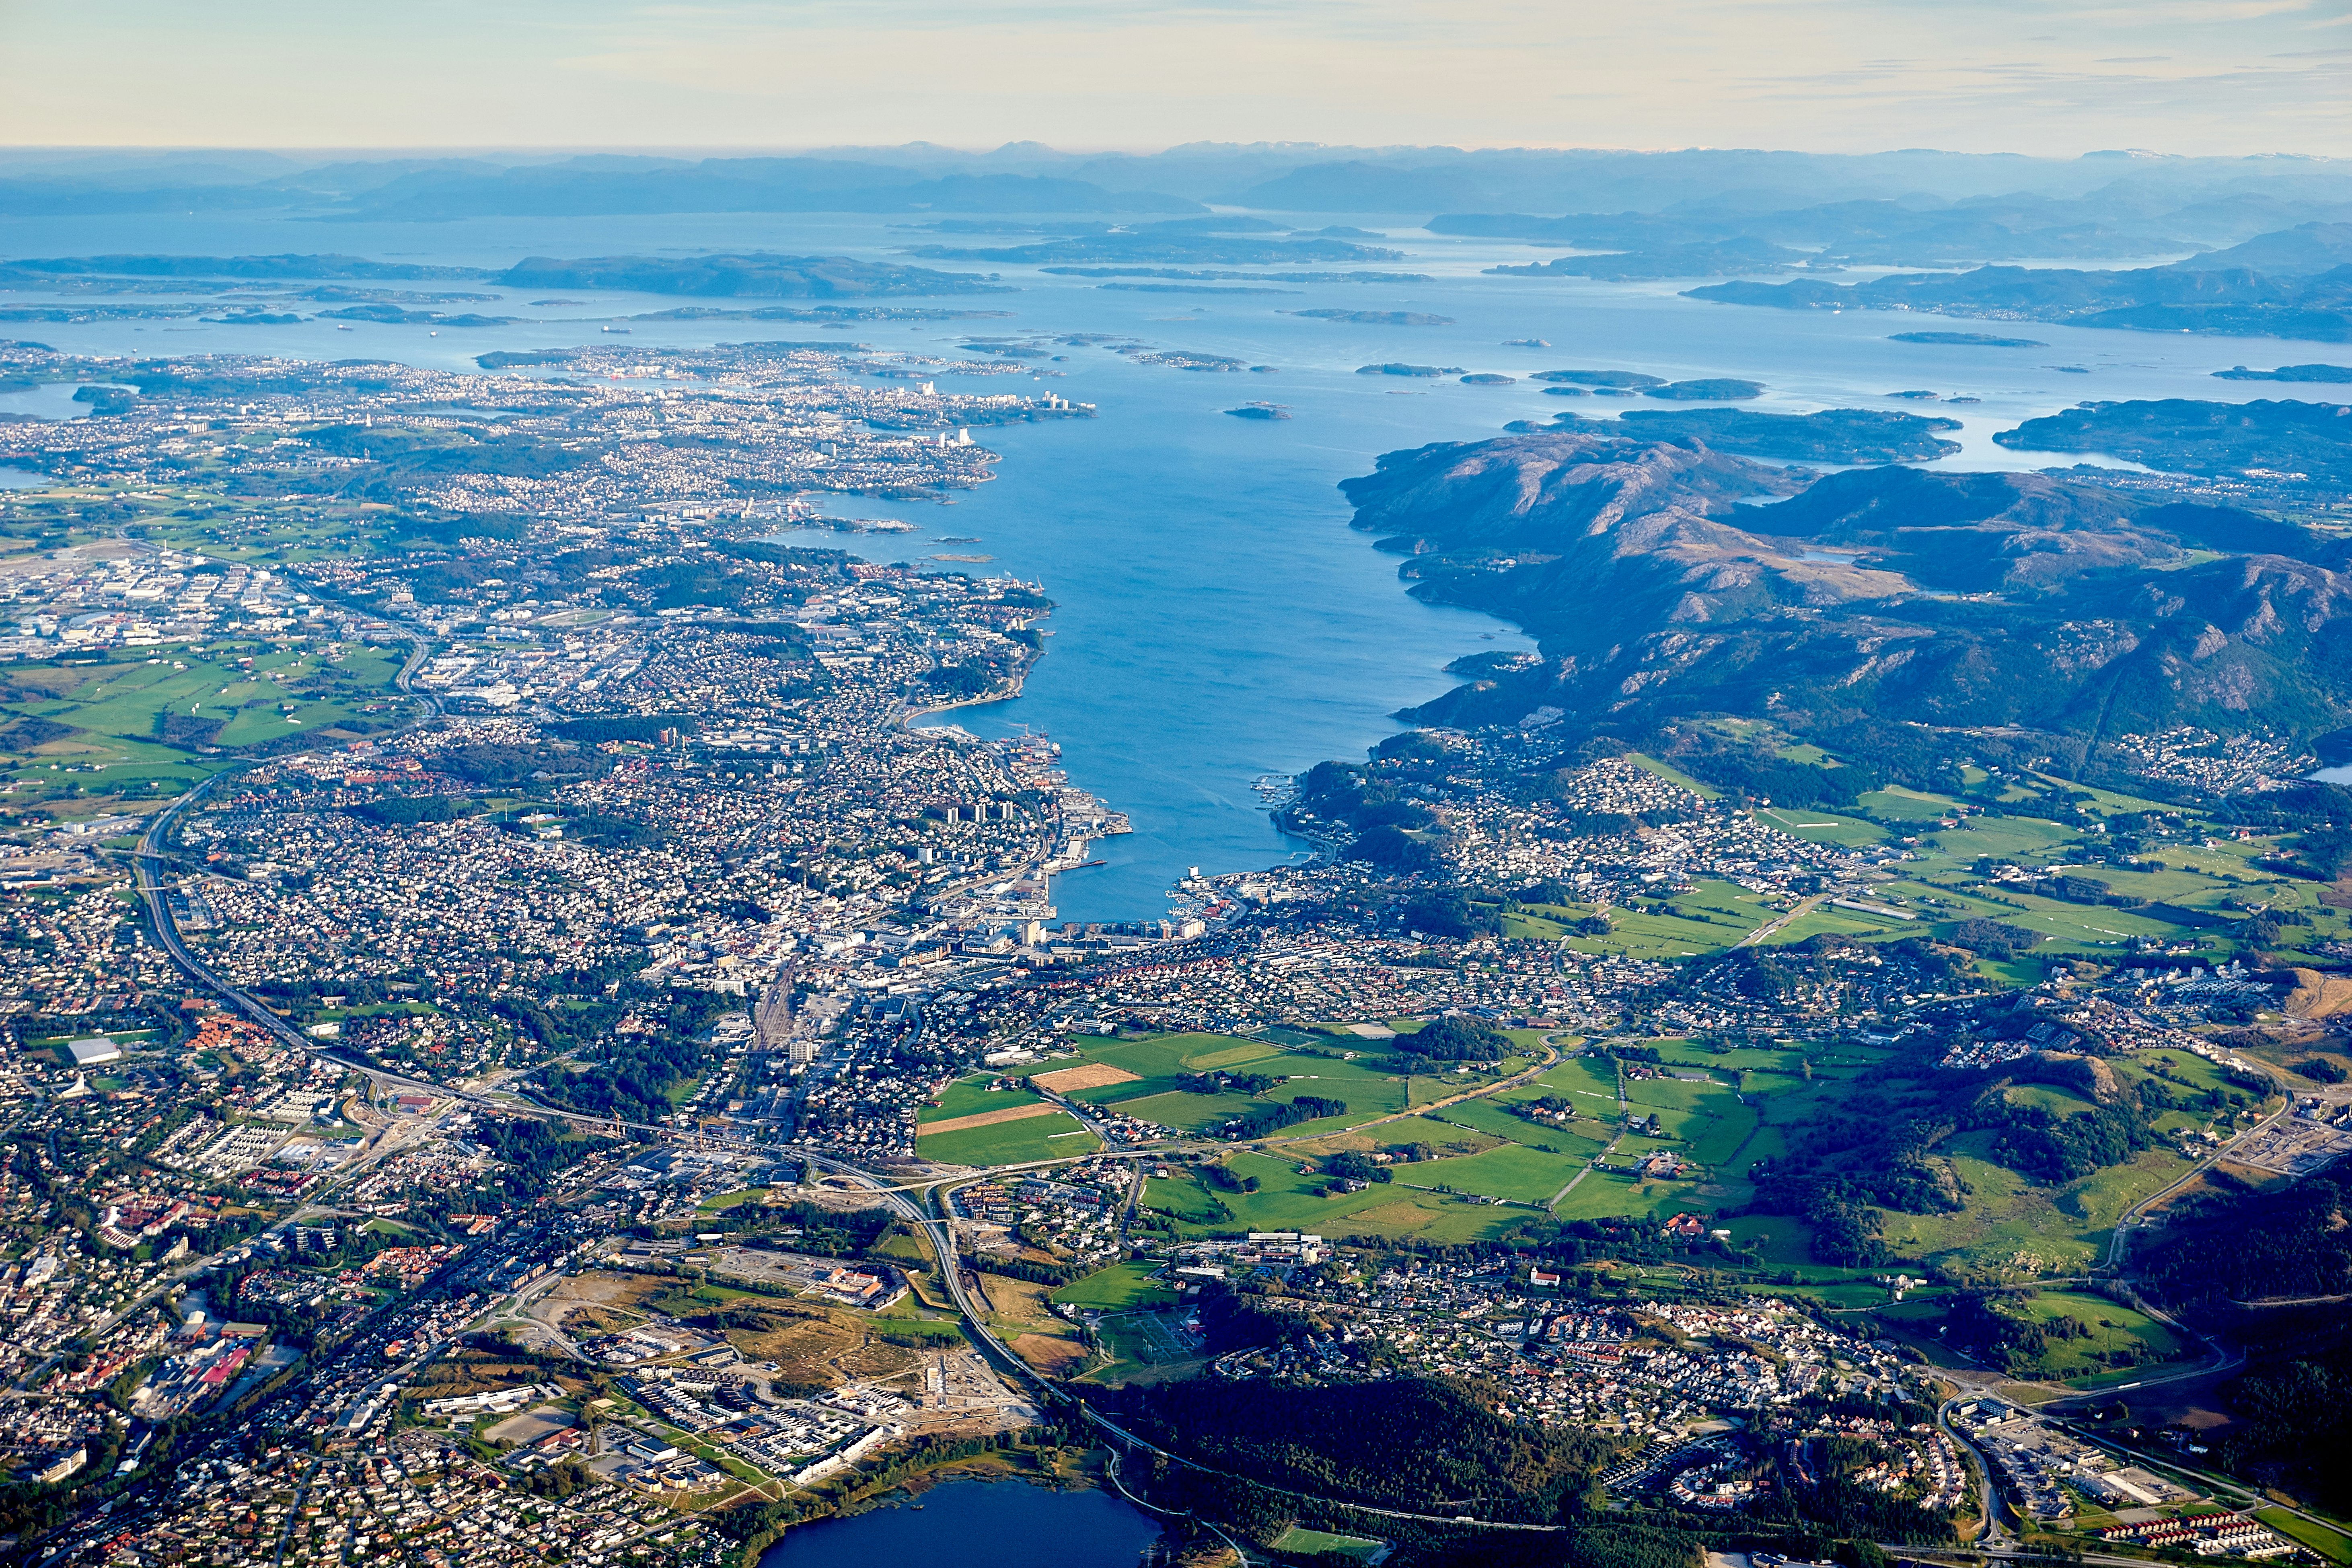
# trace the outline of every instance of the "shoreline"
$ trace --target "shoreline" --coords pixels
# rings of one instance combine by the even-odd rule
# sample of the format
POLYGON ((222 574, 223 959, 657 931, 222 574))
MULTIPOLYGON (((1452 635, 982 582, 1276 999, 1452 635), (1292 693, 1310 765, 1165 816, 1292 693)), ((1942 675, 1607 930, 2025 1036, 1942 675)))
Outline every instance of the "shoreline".
POLYGON ((856 1491, 839 1500, 827 1502, 774 1528, 768 1539, 754 1549, 751 1537, 744 1538, 738 1557, 739 1568, 756 1568, 796 1532, 814 1525, 848 1522, 891 1508, 920 1509, 929 1494, 950 1484, 971 1483, 983 1486, 1019 1485, 1058 1494, 1100 1493, 1116 1498, 1149 1519, 1150 1514, 1110 1481, 1108 1467, 1089 1468, 1104 1448, 1097 1446, 1077 1451, 1072 1470, 1044 1473, 1014 1468, 1004 1456, 1041 1457, 1046 1451, 1034 1448, 992 1449, 951 1459, 907 1476, 874 1482, 871 1490, 856 1491))

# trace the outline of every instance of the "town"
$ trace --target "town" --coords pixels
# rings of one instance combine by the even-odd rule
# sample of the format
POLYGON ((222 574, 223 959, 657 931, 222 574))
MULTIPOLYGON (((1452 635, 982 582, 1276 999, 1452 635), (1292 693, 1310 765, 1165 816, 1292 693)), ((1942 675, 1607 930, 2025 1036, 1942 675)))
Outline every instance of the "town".
MULTIPOLYGON (((1164 910, 1118 922, 1063 920, 1054 890, 1134 824, 1070 774, 1051 735, 977 736, 956 710, 1017 693, 1045 647, 1053 591, 954 552, 881 565, 812 542, 846 495, 943 500, 991 479, 990 426, 1092 413, 1054 393, 940 394, 935 374, 1039 375, 1025 363, 877 353, 847 342, 484 355, 480 374, 249 358, 148 384, 69 426, 0 425, 0 458, 37 465, 48 486, 0 498, 14 537, 0 858, 5 1465, 15 1555, 51 1565, 206 1561, 508 1563, 734 1563, 765 1521, 857 1507, 920 1461, 1068 1479, 1065 1448, 1129 1439, 1090 1398, 1179 1373, 1265 1394, 1442 1383, 1508 1427, 1591 1436, 1606 1508, 1776 1518, 1827 1486, 1869 1493, 1935 1539, 2011 1514, 2055 1538, 2265 1558, 2305 1552, 2233 1494, 2001 1396, 1918 1313, 1996 1288, 2105 1318, 2101 1362, 2018 1373, 2062 1397, 2199 1352, 2153 1315, 2064 1295, 2149 1226, 2140 1205, 2217 1165, 2296 1180, 2352 1153, 2352 1094, 2324 1075, 2338 984, 2261 955, 2341 942, 2343 910, 2283 866, 2290 837, 2240 808, 2309 763, 2281 743, 2173 731, 2135 742, 2147 786, 2208 791, 2211 807, 2092 798, 2030 768, 1982 769, 1965 796, 1886 786, 1838 808, 1781 806, 1547 719, 1476 731, 1427 725, 1261 789, 1305 854, 1281 868, 1181 878, 1164 910), (1952 1235, 1963 1181, 2078 1205, 2049 1256, 1952 1235), (1836 1119, 1889 1084, 1969 1141, 1964 1177, 1836 1119), (2056 1108, 2111 1123, 2120 1156, 2084 1171, 2043 1128, 2056 1108), (1871 1185, 1839 1163, 1856 1149, 1911 1184, 1871 1185)), ((0 363, 57 372, 47 352, 13 344, 0 363)))

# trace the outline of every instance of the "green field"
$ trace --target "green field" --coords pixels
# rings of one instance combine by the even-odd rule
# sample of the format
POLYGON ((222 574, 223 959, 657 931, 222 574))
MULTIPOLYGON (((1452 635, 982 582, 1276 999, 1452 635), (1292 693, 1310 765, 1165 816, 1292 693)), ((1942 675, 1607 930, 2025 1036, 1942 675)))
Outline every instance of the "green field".
MULTIPOLYGON (((1454 1242, 1494 1236, 1523 1221, 1573 1181, 1578 1184, 1563 1217, 1643 1213, 1689 1190, 1689 1183, 1634 1183, 1628 1175, 1589 1171, 1591 1158, 1616 1137, 1619 1123, 1614 1062, 1578 1057, 1559 1064, 1528 1084, 1356 1132, 1349 1128, 1362 1118, 1353 1106, 1348 1118, 1305 1124, 1263 1152, 1236 1151, 1223 1161, 1236 1179, 1255 1179, 1259 1190, 1243 1194, 1211 1186, 1187 1166, 1148 1183, 1145 1205, 1177 1218, 1184 1232, 1303 1228, 1332 1236, 1408 1237, 1454 1242), (1392 1180, 1357 1193, 1330 1194, 1318 1163, 1329 1152, 1417 1147, 1433 1156, 1391 1165, 1392 1180), (1582 1120, 1559 1127, 1514 1115, 1508 1106, 1549 1094, 1572 1098, 1582 1120)), ((1691 1103, 1676 1111, 1702 1135, 1726 1141, 1745 1138, 1755 1119, 1727 1087, 1660 1080, 1659 1098, 1691 1103), (1738 1124, 1717 1131, 1728 1110, 1739 1113, 1738 1124)), ((1425 1099, 1421 1087, 1458 1092, 1460 1082, 1416 1079, 1413 1098, 1425 1099)), ((1318 1091, 1355 1094, 1326 1076, 1318 1091)), ((1283 1092, 1319 1085, 1292 1083, 1283 1092)))
POLYGON ((1644 1214, 1658 1206, 1664 1188, 1653 1193, 1654 1184, 1641 1184, 1622 1172, 1590 1170, 1550 1211, 1559 1221, 1644 1214))
POLYGON ((1811 842, 1832 844, 1851 847, 1879 844, 1887 837, 1884 829, 1868 821, 1823 810, 1763 807, 1754 813, 1759 821, 1811 842))
POLYGON ((1722 1166, 1744 1145, 1760 1124, 1760 1113, 1744 1102, 1737 1090, 1716 1084, 1655 1078, 1628 1080, 1625 1087, 1629 1108, 1638 1114, 1655 1114, 1667 1133, 1687 1145, 1686 1155, 1702 1165, 1722 1166))
POLYGON ((918 1137, 918 1152, 925 1159, 971 1165, 1011 1164, 1093 1153, 1100 1145, 1098 1140, 1085 1131, 1066 1112, 1057 1110, 1051 1115, 918 1137))
MULTIPOLYGON (((1339 1100, 1349 1107, 1347 1115, 1278 1131, 1275 1137, 1302 1137, 1397 1113, 1444 1093, 1432 1079, 1388 1071, 1389 1054, 1370 1042, 1348 1037, 1299 1037, 1289 1045, 1216 1035, 1178 1034, 1086 1045, 1078 1059, 1107 1064, 1138 1075, 1135 1080, 1071 1091, 1068 1098, 1188 1131, 1208 1131, 1272 1102, 1289 1103, 1304 1094, 1339 1100), (1239 1094, 1203 1095, 1178 1088, 1182 1079, 1215 1069, 1285 1079, 1257 1097, 1239 1094)), ((1077 1063, 1064 1058, 1020 1069, 1024 1077, 1067 1068, 1077 1063)), ((1019 1103, 1000 1095, 996 1105, 1019 1103)))
MULTIPOLYGON (((2158 1364, 2199 1357, 2201 1348, 2153 1318, 2101 1296, 2068 1290, 2041 1290, 2006 1303, 2008 1310, 2033 1321, 2049 1324, 2062 1318, 2071 1319, 2086 1331, 2083 1338, 2048 1338, 2037 1375, 2062 1380, 2113 1381, 2158 1364), (2131 1369, 2119 1368, 2105 1357, 2116 1352, 2137 1358, 2131 1369)), ((1949 1309, 1947 1299, 1930 1296, 1877 1308, 1877 1315, 1929 1340, 1949 1309)))
POLYGON ((5 705, 8 711, 67 725, 119 742, 147 742, 163 738, 165 720, 185 721, 182 728, 218 725, 207 742, 233 750, 285 734, 349 725, 383 727, 387 706, 402 703, 392 684, 404 656, 397 651, 352 645, 331 662, 320 652, 280 651, 264 644, 229 644, 199 655, 178 647, 154 657, 133 657, 148 650, 119 650, 98 666, 26 666, 11 672, 16 684, 36 689, 5 705))
POLYGON ((1709 800, 1718 798, 1721 792, 1687 775, 1652 756, 1639 752, 1628 752, 1625 759, 1671 783, 1709 800))
POLYGON ((1618 1099, 1616 1068, 1610 1058, 1585 1056, 1570 1058, 1548 1070, 1533 1081, 1547 1091, 1571 1098, 1580 1114, 1608 1115, 1613 1120, 1618 1099))
POLYGON ((1328 1554, 1362 1560, 1375 1553, 1384 1543, 1374 1539, 1330 1533, 1307 1528, 1293 1523, 1269 1545, 1273 1551, 1308 1556, 1328 1554))
POLYGON ((2180 925, 2113 907, 2076 905, 2016 892, 2011 895, 2018 906, 2001 914, 2005 921, 2053 937, 2059 949, 2127 949, 2137 939, 2176 939, 2189 932, 2180 925))
POLYGON ((1412 1237, 1447 1244, 1489 1237, 1528 1217, 1525 1209, 1416 1191, 1403 1184, 1444 1163, 1435 1161, 1400 1166, 1397 1183, 1374 1184, 1366 1191, 1325 1197, 1326 1178, 1299 1173, 1296 1161, 1241 1152, 1226 1162, 1237 1176, 1257 1178, 1261 1190, 1249 1194, 1211 1190, 1182 1166, 1172 1177, 1148 1182, 1145 1205, 1177 1217, 1182 1234, 1233 1234, 1249 1230, 1306 1230, 1337 1237, 1366 1236, 1397 1238, 1412 1237), (1215 1217, 1218 1205, 1233 1217, 1215 1217))
POLYGON ((1108 1312, 1122 1312, 1169 1305, 1177 1300, 1174 1290, 1150 1278, 1156 1266, 1148 1263, 1131 1262, 1113 1265, 1051 1292, 1051 1299, 1058 1303, 1108 1312))
POLYGON ((1416 1163, 1398 1170, 1395 1181, 1415 1186, 1446 1186, 1458 1193, 1489 1196, 1528 1204, 1544 1205, 1590 1163, 1590 1155, 1579 1157, 1550 1153, 1515 1143, 1506 1143, 1475 1154, 1416 1163))
POLYGON ((1171 1091, 1139 1099, 1111 1101, 1107 1108, 1127 1116, 1146 1120, 1181 1131, 1196 1131, 1223 1125, 1259 1102, 1250 1097, 1228 1094, 1210 1095, 1171 1091))
POLYGON ((1529 1121, 1504 1109, 1513 1100, 1535 1099, 1535 1095, 1507 1090, 1505 1095, 1451 1106, 1440 1113, 1446 1121, 1540 1150, 1587 1159, 1613 1135, 1612 1119, 1604 1113, 1559 1126, 1529 1121))
POLYGON ((1139 1206, 1168 1215, 1194 1227, 1213 1228, 1224 1221, 1216 1197, 1183 1166, 1173 1166, 1169 1177, 1151 1176, 1146 1183, 1139 1206))
POLYGON ((918 1112, 919 1124, 950 1120, 1042 1102, 1044 1097, 1026 1089, 991 1090, 985 1086, 1001 1079, 999 1074, 984 1073, 956 1081, 940 1093, 936 1103, 924 1105, 918 1112))
POLYGON ((2002 1098, 2011 1103, 2038 1107, 2054 1116, 2062 1117, 2093 1110, 2090 1100, 2065 1089, 2043 1085, 2013 1085, 2002 1091, 2002 1098))
POLYGON ((1911 790, 1899 785, 1890 785, 1884 789, 1868 793, 1858 797, 1856 805, 1876 816, 1908 821, 1929 821, 1947 816, 1957 807, 1957 803, 1947 797, 1911 790))
POLYGON ((1600 912, 1591 905, 1528 903, 1520 912, 1505 916, 1506 936, 1564 942, 1570 950, 1587 954, 1669 958, 1722 952, 1784 910, 1788 900, 1755 892, 1729 882, 1703 878, 1678 892, 1649 892, 1607 911, 1611 928, 1607 936, 1574 933, 1573 923, 1600 912))
POLYGON ((1948 1141, 1937 1152, 1971 1192, 1960 1213, 1921 1215, 1882 1210, 1885 1244, 1902 1258, 1962 1264, 2011 1279, 2081 1270, 2102 1256, 2113 1226, 2127 1207, 2169 1185, 2189 1168, 2177 1153, 2158 1148, 2063 1185, 2042 1186, 1983 1156, 1993 1134, 1966 1131, 1948 1141))
POLYGON ((2266 1508, 2254 1513, 2257 1520, 2289 1540, 2299 1542, 2327 1561, 2352 1563, 2352 1535, 2310 1520, 2283 1508, 2266 1508))
POLYGON ((723 1212, 749 1203, 765 1201, 769 1188, 741 1188, 712 1195, 700 1201, 697 1206, 698 1211, 709 1213, 723 1212))

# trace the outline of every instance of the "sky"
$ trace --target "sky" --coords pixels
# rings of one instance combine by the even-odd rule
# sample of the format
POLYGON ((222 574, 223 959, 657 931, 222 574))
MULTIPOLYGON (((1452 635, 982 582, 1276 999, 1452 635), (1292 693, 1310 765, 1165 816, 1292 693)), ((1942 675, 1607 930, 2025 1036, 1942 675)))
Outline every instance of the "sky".
POLYGON ((0 0, 0 146, 782 149, 929 141, 973 150, 1028 139, 1069 150, 1152 150, 1191 141, 1302 141, 1360 145, 1752 147, 1850 153, 1910 147, 2059 155, 2128 146, 2179 154, 2352 154, 2352 0, 720 0, 672 4, 604 0, 110 0, 104 7, 0 0))

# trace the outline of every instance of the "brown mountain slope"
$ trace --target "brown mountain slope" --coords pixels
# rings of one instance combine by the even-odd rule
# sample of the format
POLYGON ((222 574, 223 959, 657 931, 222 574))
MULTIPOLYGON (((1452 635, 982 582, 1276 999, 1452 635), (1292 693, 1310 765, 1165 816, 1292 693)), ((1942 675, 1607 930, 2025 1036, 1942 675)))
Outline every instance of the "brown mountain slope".
POLYGON ((1517 621, 1540 639, 1544 663, 1462 687, 1414 715, 1428 722, 1511 722, 1546 704, 1584 716, 1653 720, 1695 710, 1826 716, 1859 712, 1944 724, 2014 724, 2118 734, 2190 720, 2227 730, 2260 723, 2309 734, 2352 719, 2352 584, 2325 564, 2265 552, 2199 562, 2195 553, 2240 538, 2295 546, 2306 537, 2271 519, 2225 509, 2153 505, 2132 495, 2041 474, 1955 474, 1893 468, 1814 477, 1717 454, 1697 444, 1550 431, 1388 455, 1373 475, 1345 482, 1360 527, 1379 533, 1420 596, 1486 609, 1517 621))

